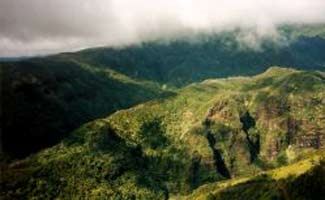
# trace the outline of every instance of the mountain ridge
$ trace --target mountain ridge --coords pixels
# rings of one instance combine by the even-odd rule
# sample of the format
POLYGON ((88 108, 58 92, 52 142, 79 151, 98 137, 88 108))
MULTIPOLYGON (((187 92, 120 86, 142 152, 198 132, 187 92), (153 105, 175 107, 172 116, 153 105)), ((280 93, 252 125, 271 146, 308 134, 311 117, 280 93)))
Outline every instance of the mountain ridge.
MULTIPOLYGON (((142 199, 167 199, 176 195, 188 195, 197 188, 205 184, 257 174, 263 171, 294 163, 308 158, 310 154, 317 153, 324 144, 323 139, 317 136, 325 135, 322 116, 324 109, 324 85, 325 77, 322 72, 305 72, 292 69, 272 68, 263 74, 254 77, 222 79, 193 84, 178 90, 176 95, 143 103, 129 109, 119 111, 102 119, 95 120, 82 126, 57 145, 2 168, 5 175, 0 184, 4 190, 1 196, 6 199, 37 196, 41 198, 64 198, 77 197, 81 198, 142 199)), ((262 176, 261 184, 268 183, 262 176)), ((314 188, 322 188, 317 183, 314 188)))
POLYGON ((325 38, 316 36, 323 32, 322 26, 317 26, 304 31, 290 27, 285 31, 288 38, 295 38, 287 45, 276 45, 271 42, 262 42, 262 52, 248 49, 240 49, 234 33, 227 33, 211 36, 201 42, 193 43, 177 40, 168 44, 148 43, 138 46, 131 46, 123 49, 99 48, 70 53, 66 53, 18 61, 0 63, 1 71, 2 96, 6 105, 3 109, 5 114, 3 131, 4 151, 14 157, 22 157, 46 147, 56 144, 71 131, 86 122, 112 113, 117 110, 127 108, 152 99, 159 98, 173 94, 175 90, 189 84, 207 79, 233 76, 254 75, 263 71, 272 65, 293 66, 300 69, 309 70, 324 70, 325 57, 320 53, 325 51, 325 38), (16 145, 15 138, 26 134, 26 142, 20 142, 16 145), (19 152, 15 149, 19 146, 24 150, 19 152), (39 107, 31 109, 30 105, 37 105, 39 107), (50 111, 54 114, 45 114, 50 111))

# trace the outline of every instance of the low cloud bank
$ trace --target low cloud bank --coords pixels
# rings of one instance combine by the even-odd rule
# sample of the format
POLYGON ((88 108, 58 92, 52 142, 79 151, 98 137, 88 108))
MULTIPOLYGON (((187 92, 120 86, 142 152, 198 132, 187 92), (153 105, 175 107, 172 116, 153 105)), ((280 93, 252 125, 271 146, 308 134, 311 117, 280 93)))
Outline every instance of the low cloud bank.
POLYGON ((228 0, 139 0, 135 1, 121 0, 80 0, 76 1, 58 0, 0 0, 0 56, 24 56, 53 53, 65 51, 72 51, 84 48, 99 46, 105 46, 118 47, 156 40, 166 40, 194 36, 201 33, 210 34, 231 30, 238 28, 251 31, 245 31, 236 38, 246 46, 258 47, 260 39, 282 40, 275 27, 284 24, 306 24, 325 23, 325 0, 319 0, 228 0))

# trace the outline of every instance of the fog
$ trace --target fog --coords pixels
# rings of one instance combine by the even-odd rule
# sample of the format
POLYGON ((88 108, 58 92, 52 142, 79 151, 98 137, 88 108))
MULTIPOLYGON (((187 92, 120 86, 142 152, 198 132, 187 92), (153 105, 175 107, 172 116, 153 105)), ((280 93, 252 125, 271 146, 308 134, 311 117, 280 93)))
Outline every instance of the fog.
POLYGON ((121 47, 156 40, 169 40, 187 37, 202 33, 211 34, 236 28, 251 30, 241 35, 239 39, 245 43, 255 46, 261 38, 267 38, 274 39, 281 38, 276 30, 277 26, 284 24, 302 24, 325 23, 325 0, 201 0, 101 0, 80 0, 76 1, 60 0, 0 0, 0 57, 21 56, 39 55, 67 51, 73 51, 85 48, 100 46, 121 47))

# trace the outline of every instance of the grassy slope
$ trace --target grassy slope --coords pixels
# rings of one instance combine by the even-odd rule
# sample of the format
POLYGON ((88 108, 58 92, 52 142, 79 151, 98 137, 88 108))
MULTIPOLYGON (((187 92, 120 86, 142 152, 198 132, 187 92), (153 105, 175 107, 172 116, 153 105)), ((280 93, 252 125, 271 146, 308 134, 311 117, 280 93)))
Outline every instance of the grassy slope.
POLYGON ((22 160, 3 167, 3 175, 1 185, 3 189, 1 196, 5 198, 33 197, 38 198, 100 198, 123 199, 130 198, 163 199, 176 194, 184 195, 203 184, 227 179, 229 175, 233 178, 257 174, 264 170, 295 162, 316 150, 312 148, 298 148, 294 141, 280 141, 275 146, 272 141, 285 137, 292 132, 295 136, 306 135, 317 127, 324 135, 324 111, 324 72, 304 72, 274 67, 260 75, 250 78, 244 77, 225 79, 209 80, 196 84, 192 84, 178 91, 176 96, 150 102, 117 112, 106 118, 94 121, 83 126, 58 145, 22 160), (248 129, 248 136, 252 141, 257 134, 260 138, 260 149, 255 158, 251 160, 253 154, 251 150, 241 122, 241 116, 248 111, 256 124, 248 129), (298 129, 291 130, 286 124, 293 118, 297 123, 298 129), (268 151, 274 149, 275 155, 270 155, 268 151), (310 120, 306 125, 305 119, 310 120))
POLYGON ((191 194, 187 196, 174 196, 170 199, 206 200, 219 199, 317 199, 324 195, 325 189, 323 185, 325 172, 324 151, 322 151, 315 154, 309 155, 309 158, 290 165, 267 171, 262 172, 257 175, 250 177, 239 178, 205 185, 197 189, 191 194), (314 182, 308 184, 314 184, 315 188, 312 188, 312 185, 307 186, 307 180, 314 182), (304 179, 305 183, 301 182, 301 179, 304 179))

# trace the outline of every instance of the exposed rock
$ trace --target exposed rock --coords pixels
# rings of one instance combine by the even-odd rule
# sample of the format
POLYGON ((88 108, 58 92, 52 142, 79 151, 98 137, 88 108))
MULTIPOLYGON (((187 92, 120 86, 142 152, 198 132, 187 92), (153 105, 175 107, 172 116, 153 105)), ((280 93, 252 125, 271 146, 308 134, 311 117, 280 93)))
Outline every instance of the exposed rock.
POLYGON ((272 160, 274 160, 278 155, 281 149, 281 141, 278 139, 274 139, 270 142, 268 150, 268 157, 272 160))
POLYGON ((298 136, 295 138, 295 142, 298 147, 303 148, 313 148, 317 149, 321 148, 325 148, 324 144, 325 140, 325 135, 318 134, 314 134, 312 135, 304 135, 298 136))

